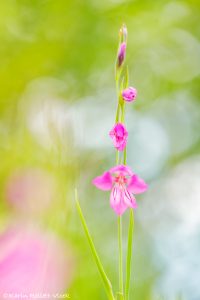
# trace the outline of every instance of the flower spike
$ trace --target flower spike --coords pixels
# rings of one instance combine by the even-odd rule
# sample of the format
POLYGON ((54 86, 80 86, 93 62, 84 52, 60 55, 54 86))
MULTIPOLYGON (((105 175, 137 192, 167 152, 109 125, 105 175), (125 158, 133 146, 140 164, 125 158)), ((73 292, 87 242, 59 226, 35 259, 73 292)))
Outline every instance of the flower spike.
POLYGON ((122 42, 127 42, 127 34, 128 34, 126 25, 124 23, 120 29, 119 34, 122 42))

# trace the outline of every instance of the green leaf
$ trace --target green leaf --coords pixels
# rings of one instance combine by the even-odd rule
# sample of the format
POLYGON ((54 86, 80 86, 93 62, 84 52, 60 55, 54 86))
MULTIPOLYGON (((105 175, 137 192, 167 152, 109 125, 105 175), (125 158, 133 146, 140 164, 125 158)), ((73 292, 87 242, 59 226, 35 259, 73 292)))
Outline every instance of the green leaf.
POLYGON ((125 76, 123 75, 121 79, 120 86, 120 94, 121 96, 121 92, 122 92, 124 88, 124 84, 125 76))
POLYGON ((115 300, 114 296, 113 295, 112 286, 105 272, 101 262, 99 258, 93 242, 87 226, 85 219, 83 215, 82 210, 79 203, 78 198, 77 190, 75 190, 75 195, 76 205, 83 227, 85 233, 90 246, 91 251, 96 264, 100 274, 103 281, 105 290, 107 294, 108 299, 111 300, 115 300))
POLYGON ((134 222, 134 218, 133 209, 130 209, 130 217, 129 226, 128 239, 127 252, 126 269, 126 277, 125 294, 125 300, 129 300, 129 290, 130 286, 131 268, 131 264, 132 252, 133 236, 134 222))
POLYGON ((129 83, 129 73, 128 66, 126 66, 126 68, 124 78, 124 89, 126 89, 128 87, 129 83))

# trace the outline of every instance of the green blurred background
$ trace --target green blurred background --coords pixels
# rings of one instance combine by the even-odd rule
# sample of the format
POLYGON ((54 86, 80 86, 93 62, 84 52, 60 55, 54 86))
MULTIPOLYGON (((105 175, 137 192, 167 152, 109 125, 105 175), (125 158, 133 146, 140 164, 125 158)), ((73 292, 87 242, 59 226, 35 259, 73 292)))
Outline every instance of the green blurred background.
MULTIPOLYGON (((199 259, 200 241, 200 154, 200 76, 200 1, 156 1, 90 0, 84 1, 50 0, 20 1, 9 0, 0 2, 0 155, 1 159, 0 178, 0 228, 2 233, 11 222, 28 222, 41 229, 53 233, 67 244, 73 254, 74 274, 66 290, 72 299, 106 299, 101 281, 88 247, 74 203, 74 187, 79 189, 80 202, 100 256, 115 289, 118 287, 117 244, 117 220, 109 205, 109 194, 103 193, 91 185, 91 179, 115 164, 115 155, 108 133, 114 122, 117 101, 115 95, 114 66, 118 42, 118 32, 123 21, 128 27, 128 38, 127 61, 130 72, 130 84, 138 89, 138 100, 132 105, 127 106, 127 126, 129 130, 128 164, 150 184, 149 191, 138 198, 139 207, 135 213, 135 226, 131 291, 133 300, 179 299, 200 300, 200 263, 199 259), (43 198, 37 195, 36 203, 20 203, 17 207, 9 198, 7 187, 11 178, 17 174, 25 174, 37 170, 49 175, 55 186, 55 192, 49 203, 42 204, 43 198)), ((129 213, 125 213, 123 218, 124 250, 125 254, 129 213)))

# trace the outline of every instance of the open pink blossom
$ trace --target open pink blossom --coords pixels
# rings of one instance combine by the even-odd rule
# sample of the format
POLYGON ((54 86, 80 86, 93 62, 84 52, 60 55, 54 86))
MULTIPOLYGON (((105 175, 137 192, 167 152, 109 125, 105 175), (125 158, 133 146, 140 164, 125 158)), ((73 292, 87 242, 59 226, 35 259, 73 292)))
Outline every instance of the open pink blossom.
POLYGON ((113 141, 114 146, 117 150, 122 151, 123 151, 126 146, 127 142, 128 134, 128 132, 125 127, 122 123, 119 123, 115 124, 111 131, 110 130, 109 134, 113 141))
POLYGON ((133 194, 139 194, 145 192, 147 189, 147 184, 140 177, 133 173, 129 166, 122 165, 117 165, 104 173, 100 176, 94 178, 92 183, 99 189, 106 191, 111 190, 110 199, 110 204, 113 209, 117 215, 122 215, 128 207, 132 208, 136 208, 137 206, 136 200, 133 194))
POLYGON ((126 43, 125 42, 121 43, 121 44, 119 48, 118 55, 118 66, 119 68, 122 64, 125 58, 126 52, 126 43))
POLYGON ((122 96, 125 101, 130 102, 134 101, 135 100, 137 95, 137 91, 136 89, 132 87, 128 87, 128 88, 122 91, 122 96))

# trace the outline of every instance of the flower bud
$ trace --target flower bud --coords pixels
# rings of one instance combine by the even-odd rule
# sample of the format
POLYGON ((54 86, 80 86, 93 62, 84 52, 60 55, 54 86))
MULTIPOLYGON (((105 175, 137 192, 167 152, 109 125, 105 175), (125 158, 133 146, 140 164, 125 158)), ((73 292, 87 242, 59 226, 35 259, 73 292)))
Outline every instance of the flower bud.
POLYGON ((122 95, 123 99, 127 102, 131 102, 135 100, 137 95, 137 91, 136 89, 132 87, 128 87, 128 88, 122 91, 122 95))
POLYGON ((126 43, 125 42, 121 43, 121 44, 119 48, 118 55, 118 67, 120 67, 123 63, 125 58, 126 52, 126 43))
POLYGON ((119 34, 119 35, 121 39, 122 42, 126 42, 127 40, 127 35, 128 31, 127 33, 127 28, 125 24, 124 23, 120 29, 119 34))

